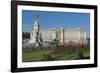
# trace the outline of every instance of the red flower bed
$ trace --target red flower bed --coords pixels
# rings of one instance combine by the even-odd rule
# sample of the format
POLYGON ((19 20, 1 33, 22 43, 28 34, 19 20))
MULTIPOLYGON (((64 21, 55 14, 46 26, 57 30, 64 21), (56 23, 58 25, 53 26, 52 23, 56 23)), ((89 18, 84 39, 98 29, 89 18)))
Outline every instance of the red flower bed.
POLYGON ((65 44, 61 45, 58 45, 58 48, 90 48, 90 45, 88 44, 65 44))

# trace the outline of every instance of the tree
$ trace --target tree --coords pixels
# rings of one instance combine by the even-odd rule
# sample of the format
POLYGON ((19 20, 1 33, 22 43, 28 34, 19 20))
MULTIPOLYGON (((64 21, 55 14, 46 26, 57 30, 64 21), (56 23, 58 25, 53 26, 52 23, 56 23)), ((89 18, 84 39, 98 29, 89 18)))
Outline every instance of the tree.
POLYGON ((59 40, 58 39, 54 39, 53 41, 56 47, 58 47, 59 40))
POLYGON ((25 39, 30 39, 30 33, 28 32, 22 32, 22 38, 25 39))
POLYGON ((90 43, 90 38, 87 38, 87 42, 90 43))

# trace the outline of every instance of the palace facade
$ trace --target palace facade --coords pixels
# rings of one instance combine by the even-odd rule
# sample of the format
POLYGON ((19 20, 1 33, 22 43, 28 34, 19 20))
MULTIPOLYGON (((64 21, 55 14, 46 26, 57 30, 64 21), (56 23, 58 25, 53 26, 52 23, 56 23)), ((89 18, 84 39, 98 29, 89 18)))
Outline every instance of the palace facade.
POLYGON ((45 42, 51 42, 55 39, 59 40, 59 43, 68 43, 72 42, 77 43, 87 43, 86 36, 86 29, 77 28, 75 29, 65 29, 61 27, 59 28, 45 29, 41 29, 39 23, 38 18, 36 15, 34 24, 34 28, 30 33, 30 43, 37 43, 37 44, 45 42))

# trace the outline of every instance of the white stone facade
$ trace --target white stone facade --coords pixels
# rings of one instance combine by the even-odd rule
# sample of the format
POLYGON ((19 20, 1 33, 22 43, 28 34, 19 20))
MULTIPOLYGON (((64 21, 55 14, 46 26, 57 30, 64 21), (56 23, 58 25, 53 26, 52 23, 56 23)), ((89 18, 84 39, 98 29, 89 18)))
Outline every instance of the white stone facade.
MULTIPOLYGON (((43 42, 50 42, 54 40, 54 39, 58 39, 60 43, 68 43, 72 42, 77 43, 87 43, 86 36, 86 30, 84 29, 68 29, 59 28, 55 29, 40 29, 41 36, 43 40, 43 42)), ((34 41, 35 33, 34 29, 31 33, 31 38, 34 42, 34 43, 37 41, 34 41)))
POLYGON ((35 43, 40 44, 44 42, 51 42, 55 39, 59 40, 59 43, 72 43, 70 42, 77 43, 87 43, 86 36, 86 29, 68 29, 60 28, 46 29, 40 29, 39 25, 40 26, 39 24, 38 17, 37 15, 35 18, 34 27, 33 31, 30 32, 30 43, 35 43))

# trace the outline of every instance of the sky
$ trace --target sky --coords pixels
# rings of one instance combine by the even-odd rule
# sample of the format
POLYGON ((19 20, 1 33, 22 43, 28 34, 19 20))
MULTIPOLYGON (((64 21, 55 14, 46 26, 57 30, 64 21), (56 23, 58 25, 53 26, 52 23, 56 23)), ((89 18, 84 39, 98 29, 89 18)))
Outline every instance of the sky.
POLYGON ((34 28, 33 24, 34 26, 34 22, 35 16, 38 16, 39 18, 39 22, 40 28, 50 29, 60 27, 62 27, 66 29, 71 29, 82 28, 86 28, 87 36, 90 36, 90 14, 88 13, 83 13, 69 12, 54 12, 48 11, 50 12, 46 11, 41 11, 27 10, 23 10, 22 13, 22 20, 23 30, 24 32, 28 32, 32 30, 34 28))

